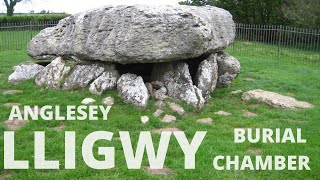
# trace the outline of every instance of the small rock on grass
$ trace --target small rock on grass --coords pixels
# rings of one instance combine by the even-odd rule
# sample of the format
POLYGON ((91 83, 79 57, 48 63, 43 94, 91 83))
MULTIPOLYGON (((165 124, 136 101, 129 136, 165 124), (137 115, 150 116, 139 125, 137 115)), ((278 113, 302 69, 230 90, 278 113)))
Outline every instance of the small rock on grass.
POLYGON ((248 117, 254 117, 258 116, 258 114, 248 111, 244 111, 243 114, 243 116, 248 117))
POLYGON ((19 106, 22 104, 18 103, 10 102, 9 103, 5 103, 4 106, 11 107, 15 106, 19 106))
POLYGON ((167 89, 165 87, 161 87, 161 88, 155 91, 154 95, 155 99, 160 100, 164 100, 168 98, 167 94, 166 96, 167 92, 167 89))
POLYGON ((87 105, 92 104, 96 102, 97 101, 92 98, 87 98, 83 99, 84 100, 80 103, 87 105))
POLYGON ((145 124, 149 122, 149 117, 146 116, 142 116, 140 119, 143 124, 145 124))
POLYGON ((170 108, 174 111, 178 113, 179 115, 183 115, 185 112, 185 110, 179 105, 175 103, 168 103, 170 108))
POLYGON ((254 81, 256 79, 249 77, 248 77, 243 80, 250 81, 254 81))
POLYGON ((163 167, 162 169, 151 169, 150 166, 147 166, 146 168, 147 172, 153 175, 161 175, 159 176, 163 175, 161 176, 165 175, 168 175, 172 173, 172 170, 167 167, 163 167))
POLYGON ((165 107, 167 105, 163 102, 165 101, 160 101, 160 100, 156 102, 155 105, 158 109, 161 109, 165 107))
POLYGON ((66 125, 62 124, 63 125, 60 125, 54 128, 54 130, 59 131, 61 131, 66 128, 66 125))
POLYGON ((232 114, 228 112, 223 111, 219 111, 214 113, 215 115, 226 116, 231 116, 232 114))
POLYGON ((102 103, 108 106, 110 106, 114 105, 114 98, 112 97, 107 97, 103 99, 102 98, 102 103))
POLYGON ((28 122, 27 120, 23 120, 13 119, 14 120, 9 120, 5 121, 5 126, 10 130, 14 130, 18 129, 23 126, 27 124, 28 122))
POLYGON ((209 125, 213 124, 213 122, 212 118, 205 118, 201 119, 198 119, 197 122, 200 123, 205 124, 209 124, 209 125))
POLYGON ((163 132, 169 132, 182 131, 180 129, 173 127, 169 128, 163 128, 155 130, 154 132, 160 134, 163 132))
POLYGON ((160 117, 163 112, 161 109, 157 109, 153 114, 154 117, 160 117))
POLYGON ((20 90, 7 90, 3 92, 3 95, 12 95, 22 93, 24 92, 20 90))
POLYGON ((262 153, 262 149, 261 148, 251 147, 247 150, 247 154, 248 153, 255 155, 261 155, 262 153))
POLYGON ((176 121, 176 117, 171 115, 167 115, 167 113, 162 119, 161 121, 167 123, 175 122, 176 121))
POLYGON ((232 91, 228 94, 232 95, 235 95, 243 93, 243 91, 241 90, 234 90, 236 91, 232 91))

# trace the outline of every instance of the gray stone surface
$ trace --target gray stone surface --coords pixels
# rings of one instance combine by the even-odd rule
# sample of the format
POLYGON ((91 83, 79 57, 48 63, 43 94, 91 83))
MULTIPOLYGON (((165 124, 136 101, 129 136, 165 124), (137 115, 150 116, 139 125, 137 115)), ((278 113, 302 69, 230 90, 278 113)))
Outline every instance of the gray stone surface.
POLYGON ((213 119, 211 118, 201 118, 203 119, 198 119, 196 122, 204 124, 209 124, 209 125, 213 124, 213 119))
POLYGON ((126 73, 128 74, 123 74, 118 81, 117 85, 117 89, 120 97, 127 103, 131 103, 139 107, 146 107, 149 98, 149 94, 141 76, 138 76, 134 74, 126 73))
POLYGON ((232 81, 233 80, 237 77, 240 72, 240 62, 235 58, 231 56, 230 56, 226 53, 219 53, 217 56, 218 70, 219 74, 218 81, 218 86, 221 87, 229 87, 232 81))
POLYGON ((159 81, 155 81, 151 82, 151 83, 154 89, 158 90, 159 89, 165 86, 163 82, 159 81))
POLYGON ((280 108, 290 109, 301 108, 310 108, 314 107, 313 105, 307 102, 299 101, 294 98, 287 96, 282 95, 274 92, 266 91, 259 89, 255 89, 257 90, 254 90, 243 93, 242 98, 243 100, 247 101, 251 99, 255 99, 261 102, 263 102, 273 107, 280 108))
POLYGON ((141 116, 140 121, 142 122, 140 123, 147 124, 149 121, 149 117, 147 116, 141 116))
POLYGON ((65 61, 60 57, 59 57, 54 60, 48 65, 40 72, 37 75, 35 81, 36 85, 41 87, 48 88, 60 89, 61 87, 61 83, 69 72, 71 68, 68 66, 67 66, 65 61))
POLYGON ((96 102, 96 100, 92 98, 87 98, 83 99, 84 100, 80 103, 87 105, 92 104, 96 102))
POLYGON ((226 116, 231 116, 232 114, 228 112, 223 111, 219 111, 214 113, 215 115, 226 116))
POLYGON ((92 63, 94 64, 76 64, 71 73, 65 80, 64 84, 63 85, 63 89, 69 90, 78 89, 83 89, 87 87, 92 82, 100 76, 105 70, 104 66, 102 64, 96 63, 92 63))
POLYGON ((160 117, 163 112, 161 109, 157 109, 153 114, 154 117, 160 117))
POLYGON ((215 90, 218 78, 218 67, 216 59, 216 55, 212 55, 200 63, 198 69, 197 74, 196 72, 195 82, 194 82, 197 87, 201 90, 203 96, 207 101, 210 97, 210 93, 214 91, 215 90))
POLYGON ((20 65, 16 66, 12 69, 15 71, 9 76, 8 81, 9 83, 13 83, 14 84, 19 83, 23 81, 35 78, 36 75, 44 69, 44 67, 35 63, 31 62, 28 61, 28 62, 21 63, 20 65))
POLYGON ((108 106, 110 106, 114 105, 114 98, 112 97, 107 97, 103 99, 102 98, 102 103, 108 106))
POLYGON ((168 98, 167 93, 167 89, 165 87, 161 87, 161 88, 155 91, 154 94, 155 99, 160 100, 164 100, 168 98))
POLYGON ((198 57, 204 54, 215 52, 225 48, 234 41, 235 33, 235 26, 231 15, 228 11, 218 8, 210 6, 197 7, 191 6, 157 6, 136 5, 132 6, 108 6, 76 14, 61 20, 57 26, 42 30, 28 45, 28 54, 34 58, 42 58, 46 55, 71 56, 81 59, 92 60, 96 60, 126 64, 131 63, 147 63, 166 62, 186 59, 198 57))
POLYGON ((162 119, 161 121, 167 123, 175 122, 176 121, 176 117, 171 115, 166 114, 162 119))
POLYGON ((115 88, 117 84, 117 81, 119 78, 120 77, 118 71, 113 69, 109 69, 111 70, 107 70, 104 72, 95 80, 90 84, 90 89, 89 87, 90 92, 96 95, 100 95, 104 92, 111 89, 115 88))
POLYGON ((175 62, 173 63, 163 63, 159 64, 153 69, 151 79, 154 80, 159 80, 163 82, 168 91, 168 96, 174 98, 182 100, 191 105, 195 107, 202 107, 204 103, 204 100, 201 94, 198 90, 193 84, 192 78, 189 71, 188 66, 186 63, 182 62, 175 62))
POLYGON ((168 104, 171 109, 176 112, 180 115, 183 115, 185 112, 185 110, 179 105, 175 103, 169 102, 168 104))
POLYGON ((145 85, 149 93, 150 97, 154 97, 154 91, 153 87, 151 83, 145 83, 145 85))

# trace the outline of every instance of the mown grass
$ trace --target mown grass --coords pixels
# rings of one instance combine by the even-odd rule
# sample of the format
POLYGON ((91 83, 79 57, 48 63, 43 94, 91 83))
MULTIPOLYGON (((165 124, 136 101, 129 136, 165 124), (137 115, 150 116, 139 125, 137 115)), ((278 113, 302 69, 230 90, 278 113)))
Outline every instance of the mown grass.
MULTIPOLYGON (((13 179, 67 179, 72 178, 95 179, 206 179, 319 179, 320 163, 320 124, 319 120, 320 114, 320 69, 318 64, 302 64, 297 62, 271 58, 259 58, 259 55, 250 57, 239 54, 232 54, 240 60, 242 67, 242 71, 239 77, 233 82, 231 87, 226 89, 218 89, 212 94, 212 98, 201 112, 184 105, 188 113, 182 117, 178 117, 178 121, 170 124, 161 123, 159 119, 153 117, 152 114, 156 109, 152 100, 146 109, 139 109, 124 103, 117 95, 116 91, 110 91, 100 96, 91 95, 88 91, 78 91, 70 92, 55 90, 42 90, 36 87, 33 81, 29 81, 16 85, 8 84, 7 79, 11 72, 13 66, 29 59, 23 51, 0 52, 0 73, 4 75, 0 76, 0 91, 12 89, 24 90, 22 94, 12 95, 0 95, 0 115, 2 121, 0 128, 0 153, 3 158, 3 133, 6 129, 3 122, 8 118, 11 109, 2 105, 8 102, 16 102, 29 106, 59 105, 63 109, 68 105, 79 105, 83 98, 90 97, 95 98, 98 105, 105 96, 114 96, 115 103, 110 112, 108 121, 32 121, 20 129, 15 131, 15 158, 30 160, 31 170, 3 170, 3 163, 0 163, 0 174, 9 176, 13 179), (116 150, 116 168, 109 170, 92 170, 83 162, 81 154, 81 145, 84 138, 90 133, 96 131, 110 131, 114 133, 114 137, 118 137, 118 131, 130 131, 134 145, 138 141, 139 131, 149 131, 166 127, 176 127, 184 131, 190 140, 196 131, 207 131, 207 134, 196 155, 196 170, 184 170, 184 156, 176 140, 172 137, 165 164, 174 172, 167 176, 154 176, 147 173, 144 169, 138 170, 128 170, 124 157, 121 142, 114 140, 110 142, 98 142, 94 150, 100 145, 114 146, 116 150), (261 150, 263 156, 270 155, 308 155, 311 161, 310 165, 311 171, 218 171, 213 169, 212 158, 218 155, 238 155, 242 157, 246 155, 255 156, 247 151, 251 148, 257 148, 261 150), (307 144, 265 144, 261 143, 253 144, 249 143, 235 144, 233 138, 233 128, 301 128, 303 138, 307 139, 307 144), (299 100, 308 101, 316 106, 312 109, 291 111, 272 108, 266 105, 253 102, 245 102, 241 100, 241 95, 228 95, 231 91, 240 89, 244 91, 260 88, 284 94, 290 94, 299 100), (33 153, 34 131, 46 131, 46 159, 56 159, 61 161, 61 170, 33 170, 33 153), (76 131, 77 143, 76 150, 77 162, 75 170, 63 170, 64 160, 64 131, 76 131), (214 125, 197 124, 196 119, 208 117, 214 118, 214 125), (221 110, 230 112, 233 116, 223 117, 215 115, 213 113, 221 110), (244 109, 258 114, 258 116, 249 118, 243 116, 244 109), (150 122, 146 125, 141 124, 140 119, 142 115, 150 116, 150 122), (63 124, 67 127, 61 131, 57 131, 53 129, 63 124), (248 77, 254 80, 247 81, 248 77)), ((154 143, 158 144, 160 135, 154 134, 154 143)), ((143 167, 147 166, 148 162, 144 157, 143 167)))

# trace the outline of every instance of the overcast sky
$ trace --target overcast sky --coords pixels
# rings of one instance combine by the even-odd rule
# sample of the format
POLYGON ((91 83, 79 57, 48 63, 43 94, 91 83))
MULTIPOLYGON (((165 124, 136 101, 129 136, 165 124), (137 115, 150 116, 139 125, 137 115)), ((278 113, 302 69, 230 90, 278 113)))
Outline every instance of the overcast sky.
MULTIPOLYGON (((103 6, 106 5, 111 5, 128 4, 132 5, 133 4, 145 4, 168 5, 177 4, 177 3, 182 0, 32 0, 32 2, 24 3, 19 3, 15 8, 15 12, 24 13, 28 13, 31 11, 39 12, 42 10, 57 12, 77 13, 85 10, 103 6)), ((6 12, 6 8, 4 5, 3 0, 0 0, 1 4, 0 5, 0 12, 6 12)))

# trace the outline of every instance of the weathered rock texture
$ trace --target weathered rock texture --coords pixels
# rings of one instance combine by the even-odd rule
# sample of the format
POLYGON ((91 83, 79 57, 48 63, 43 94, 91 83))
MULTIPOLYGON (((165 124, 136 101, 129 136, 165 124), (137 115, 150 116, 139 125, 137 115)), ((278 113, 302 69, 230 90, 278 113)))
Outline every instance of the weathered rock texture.
POLYGON ((168 6, 155 6, 135 5, 133 6, 110 6, 73 15, 60 21, 58 25, 41 31, 29 44, 28 52, 31 57, 39 59, 58 57, 36 74, 36 85, 46 88, 53 88, 69 90, 89 89, 92 94, 101 95, 106 91, 117 87, 119 96, 127 103, 131 103, 139 107, 146 107, 149 98, 160 100, 157 106, 162 109, 166 100, 172 98, 181 100, 196 108, 202 108, 209 99, 217 86, 230 86, 231 82, 240 72, 240 63, 234 58, 223 52, 226 47, 235 40, 235 27, 230 13, 222 9, 214 7, 168 6))
POLYGON ((43 58, 44 55, 63 56, 74 56, 80 59, 91 60, 98 60, 102 61, 126 64, 131 63, 150 63, 167 62, 198 57, 204 54, 210 54, 221 50, 225 48, 234 41, 235 33, 235 26, 231 14, 227 11, 219 8, 207 6, 203 7, 179 6, 155 6, 135 5, 133 6, 109 6, 73 15, 60 21, 57 26, 43 30, 29 43, 28 50, 29 55, 34 58, 43 58))
POLYGON ((14 72, 10 75, 8 81, 15 84, 23 81, 35 78, 36 75, 43 70, 44 67, 35 63, 31 62, 27 61, 29 62, 25 62, 13 68, 14 72))
POLYGON ((53 88, 57 89, 61 88, 61 84, 65 77, 69 72, 71 68, 72 67, 67 66, 65 61, 61 58, 59 57, 54 60, 39 73, 37 75, 35 81, 36 85, 41 87, 48 88, 53 88))
POLYGON ((218 81, 218 86, 222 87, 226 87, 230 86, 231 82, 237 77, 240 72, 240 65, 239 61, 235 58, 231 56, 230 56, 226 53, 218 53, 217 59, 219 76, 218 81))
POLYGON ((191 76, 188 68, 188 64, 183 62, 179 62, 175 63, 163 63, 159 64, 153 69, 151 77, 152 80, 158 80, 164 82, 166 88, 167 88, 169 96, 175 98, 180 99, 196 107, 202 107, 204 103, 204 99, 201 94, 201 92, 197 87, 193 85, 192 77, 191 76))
POLYGON ((210 97, 210 93, 213 92, 216 87, 217 82, 218 78, 218 66, 216 60, 216 55, 211 55, 209 58, 201 62, 198 69, 195 80, 195 85, 201 90, 202 94, 205 99, 209 99, 210 97))
POLYGON ((121 76, 119 80, 118 79, 117 87, 119 94, 119 95, 125 102, 132 103, 137 106, 140 107, 146 107, 148 99, 149 99, 149 94, 147 89, 143 81, 142 77, 132 74, 127 73, 121 76))
POLYGON ((72 89, 82 89, 86 87, 92 82, 96 79, 103 73, 105 69, 102 65, 98 63, 93 63, 95 64, 76 64, 71 73, 66 79, 63 85, 63 89, 69 90, 72 89))
POLYGON ((246 92, 243 94, 242 99, 248 101, 246 100, 254 99, 259 100, 257 101, 263 102, 273 107, 280 108, 292 109, 299 108, 311 108, 314 106, 313 105, 307 102, 299 101, 294 98, 287 96, 282 95, 274 92, 266 91, 258 89, 256 90, 254 90, 246 92))

